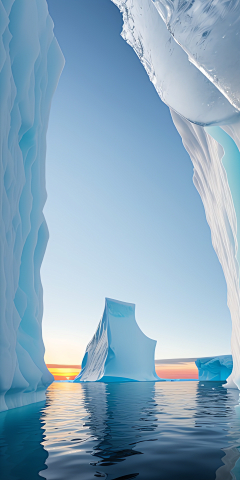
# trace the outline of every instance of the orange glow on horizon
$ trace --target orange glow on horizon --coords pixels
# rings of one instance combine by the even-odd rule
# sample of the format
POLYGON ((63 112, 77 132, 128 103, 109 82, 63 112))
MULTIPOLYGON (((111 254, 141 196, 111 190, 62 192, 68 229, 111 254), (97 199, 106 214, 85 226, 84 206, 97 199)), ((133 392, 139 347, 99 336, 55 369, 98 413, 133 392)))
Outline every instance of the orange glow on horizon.
POLYGON ((54 377, 55 380, 73 380, 78 374, 81 369, 81 365, 61 365, 47 364, 47 367, 54 377))
MULTIPOLYGON (((173 364, 169 363, 161 364, 156 364, 155 367, 157 375, 161 378, 170 379, 198 379, 198 370, 194 362, 186 362, 181 364, 179 363, 173 364)), ((47 364, 47 367, 54 377, 55 380, 73 380, 79 373, 81 369, 81 365, 67 365, 47 364)))
POLYGON ((162 378, 169 379, 198 379, 198 370, 195 364, 195 362, 187 362, 180 364, 181 363, 171 364, 156 364, 155 366, 157 375, 162 378))

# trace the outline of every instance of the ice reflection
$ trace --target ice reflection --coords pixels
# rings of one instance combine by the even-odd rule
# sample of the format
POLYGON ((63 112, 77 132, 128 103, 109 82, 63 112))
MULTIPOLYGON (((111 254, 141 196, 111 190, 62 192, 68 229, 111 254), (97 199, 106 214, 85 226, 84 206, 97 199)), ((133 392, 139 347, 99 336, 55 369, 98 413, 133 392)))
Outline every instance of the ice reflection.
POLYGON ((142 382, 138 383, 119 383, 101 384, 101 394, 96 396, 96 386, 93 384, 87 384, 83 385, 83 389, 86 409, 89 414, 89 419, 87 423, 96 440, 96 444, 93 449, 93 455, 97 461, 90 463, 95 466, 111 466, 123 461, 128 457, 141 454, 141 449, 135 448, 137 444, 145 440, 157 440, 157 436, 154 433, 157 427, 157 405, 155 401, 155 384, 150 382, 142 382))
POLYGON ((45 402, 39 402, 39 403, 7 411, 0 414, 0 443, 1 449, 0 466, 1 478, 4 480, 32 480, 39 479, 38 472, 46 468, 45 464, 48 454, 42 444, 43 440, 43 430, 42 423, 40 419, 43 410, 45 406, 45 402))
POLYGON ((55 383, 48 389, 46 405, 37 404, 0 414, 2 456, 0 469, 3 480, 34 480, 40 477, 49 480, 92 480, 97 477, 113 480, 126 480, 138 477, 144 480, 212 480, 240 480, 240 408, 238 404, 238 392, 224 389, 220 383, 176 382, 153 383, 149 382, 135 383, 93 383, 85 384, 55 383))
POLYGON ((220 421, 221 423, 220 417, 228 417, 232 418, 235 414, 235 407, 239 401, 239 391, 234 389, 227 389, 223 387, 223 382, 217 382, 201 381, 197 383, 196 402, 196 411, 194 415, 196 419, 196 425, 198 425, 198 418, 201 425, 211 423, 215 421, 212 417, 218 418, 218 425, 220 421))
POLYGON ((218 441, 223 435, 225 443, 224 448, 221 448, 222 454, 222 461, 223 465, 216 470, 216 480, 240 480, 240 434, 239 430, 240 420, 239 391, 234 389, 226 389, 222 386, 224 382, 203 382, 198 383, 197 400, 198 407, 195 414, 197 427, 202 427, 213 430, 215 426, 220 430, 218 437, 218 441))
MULTIPOLYGON (((232 426, 232 423, 229 424, 228 435, 228 442, 231 446, 222 449, 225 455, 222 459, 224 465, 219 468, 216 472, 216 480, 240 480, 240 434, 239 430, 240 420, 240 405, 238 404, 234 409, 235 411, 236 421, 232 426)), ((232 390, 228 390, 229 395, 232 395, 234 400, 238 403, 239 392, 232 390)))

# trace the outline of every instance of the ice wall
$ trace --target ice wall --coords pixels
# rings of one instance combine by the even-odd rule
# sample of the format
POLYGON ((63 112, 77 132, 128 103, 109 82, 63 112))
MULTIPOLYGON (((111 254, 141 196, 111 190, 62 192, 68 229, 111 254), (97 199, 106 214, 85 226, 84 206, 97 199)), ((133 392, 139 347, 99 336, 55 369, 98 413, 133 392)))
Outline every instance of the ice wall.
POLYGON ((48 12, 46 0, 1 0, 0 5, 0 120, 1 158, 0 189, 1 205, 0 228, 0 286, 1 290, 0 309, 1 363, 0 378, 0 411, 45 399, 45 388, 54 380, 44 362, 44 347, 42 337, 42 289, 40 277, 40 268, 48 238, 48 232, 42 209, 46 199, 45 176, 46 133, 51 101, 63 64, 63 57, 53 33, 53 24, 48 12))
POLYGON ((86 382, 93 381, 110 382, 143 381, 158 381, 160 380, 155 371, 154 355, 155 353, 156 341, 149 338, 143 333, 136 322, 135 315, 135 305, 111 299, 106 298, 104 312, 94 336, 87 346, 85 354, 82 363, 82 369, 73 382, 86 382))
POLYGON ((194 168, 194 183, 202 199, 212 236, 212 242, 222 266, 227 283, 228 303, 232 320, 232 343, 233 371, 227 382, 228 387, 240 387, 240 305, 238 249, 239 233, 237 226, 240 222, 239 201, 240 176, 239 163, 235 156, 231 158, 227 169, 222 160, 225 149, 229 150, 226 140, 220 141, 215 139, 213 131, 208 130, 207 126, 221 126, 220 131, 225 131, 235 143, 235 147, 239 154, 240 140, 240 82, 240 36, 239 32, 240 14, 240 0, 229 2, 193 0, 112 0, 123 14, 123 24, 122 37, 132 46, 146 70, 160 97, 171 109, 172 118, 183 140, 184 145, 192 160, 194 168))
POLYGON ((183 139, 183 143, 191 158, 194 168, 193 182, 199 193, 203 202, 207 221, 210 227, 213 246, 216 252, 222 267, 225 277, 227 285, 228 306, 230 310, 232 321, 232 337, 231 342, 232 346, 233 368, 232 374, 228 379, 227 383, 229 387, 240 386, 240 298, 239 275, 239 264, 237 258, 238 246, 237 237, 238 233, 237 228, 237 217, 232 195, 229 185, 226 171, 223 165, 222 159, 224 154, 223 148, 213 137, 209 135, 203 127, 192 123, 172 111, 172 117, 175 125, 183 139))

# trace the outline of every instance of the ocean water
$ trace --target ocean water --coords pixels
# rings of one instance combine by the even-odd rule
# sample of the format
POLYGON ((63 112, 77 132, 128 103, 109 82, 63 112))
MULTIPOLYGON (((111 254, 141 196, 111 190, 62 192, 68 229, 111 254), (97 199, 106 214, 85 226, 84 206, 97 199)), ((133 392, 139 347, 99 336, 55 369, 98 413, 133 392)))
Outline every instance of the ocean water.
POLYGON ((0 414, 0 435, 1 457, 0 471, 2 480, 33 480, 37 479, 74 480, 93 480, 97 478, 112 480, 124 480, 136 478, 140 480, 240 480, 240 411, 238 391, 224 389, 219 382, 199 382, 195 382, 123 383, 114 384, 92 383, 86 384, 54 383, 47 389, 47 401, 5 412, 0 414))

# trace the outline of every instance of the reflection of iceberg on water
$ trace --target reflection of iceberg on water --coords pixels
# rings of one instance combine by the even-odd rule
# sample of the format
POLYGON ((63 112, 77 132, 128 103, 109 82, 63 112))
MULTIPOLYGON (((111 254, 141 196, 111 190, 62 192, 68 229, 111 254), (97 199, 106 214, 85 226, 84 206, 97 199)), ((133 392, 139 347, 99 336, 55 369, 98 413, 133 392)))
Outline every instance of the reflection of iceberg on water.
MULTIPOLYGON (((107 478, 111 479, 116 478, 116 470, 113 465, 117 465, 118 478, 134 478, 138 476, 138 473, 128 475, 130 468, 136 469, 136 461, 130 462, 126 460, 136 456, 142 455, 142 450, 143 442, 156 441, 157 437, 158 424, 157 420, 158 406, 155 396, 156 396, 155 384, 147 382, 140 382, 138 383, 128 383, 122 384, 118 383, 102 384, 97 384, 89 383, 82 386, 83 391, 85 408, 88 413, 88 423, 89 432, 94 441, 91 454, 93 457, 93 461, 90 465, 100 468, 108 467, 108 471, 104 472, 107 478)), ((142 461, 144 465, 144 459, 142 461)), ((137 462, 139 464, 141 460, 137 462)))
POLYGON ((197 359, 195 363, 198 369, 199 375, 199 380, 210 381, 222 381, 227 380, 232 371, 233 366, 232 355, 223 355, 221 356, 213 357, 209 357, 197 359))
MULTIPOLYGON (((19 479, 30 480, 35 480, 40 479, 39 471, 44 471, 47 467, 45 463, 49 454, 43 446, 44 434, 41 418, 44 405, 44 402, 39 402, 34 404, 12 409, 1 413, 0 418, 0 440, 1 456, 0 465, 1 479, 8 480, 15 480, 19 479)), ((45 478, 44 472, 42 478, 45 478)))
POLYGON ((216 472, 216 480, 237 480, 239 479, 240 471, 240 454, 239 447, 230 447, 223 450, 225 454, 225 455, 222 460, 224 464, 224 465, 219 468, 216 472))
MULTIPOLYGON (((239 433, 238 429, 233 427, 232 423, 229 423, 228 442, 232 445, 221 450, 226 454, 222 459, 223 464, 216 472, 216 476, 215 480, 239 480, 240 476, 240 438, 238 437, 239 433)), ((235 424, 239 426, 240 417, 240 413, 239 396, 235 394, 235 403, 238 404, 234 407, 235 413, 235 424)))
POLYGON ((105 382, 134 381, 158 381, 160 380, 155 371, 154 354, 155 353, 156 341, 149 338, 141 331, 135 319, 135 305, 106 298, 105 303, 105 309, 95 334, 87 347, 82 363, 82 369, 78 376, 75 378, 74 382, 100 381, 105 382))

